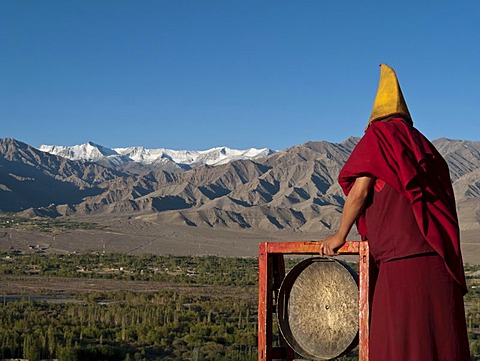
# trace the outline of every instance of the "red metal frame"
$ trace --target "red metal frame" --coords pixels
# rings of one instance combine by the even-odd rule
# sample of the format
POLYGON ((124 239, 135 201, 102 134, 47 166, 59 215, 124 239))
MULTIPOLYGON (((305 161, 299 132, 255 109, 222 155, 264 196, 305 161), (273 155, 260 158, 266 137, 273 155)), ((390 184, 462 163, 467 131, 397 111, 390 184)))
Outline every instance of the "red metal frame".
MULTIPOLYGON (((272 323, 275 310, 278 292, 282 281, 285 276, 284 255, 318 255, 321 242, 264 242, 259 245, 259 268, 258 323, 258 361, 270 361, 276 359, 294 361, 294 352, 285 341, 280 333, 279 337, 281 346, 274 348, 272 344, 273 336, 272 323)), ((369 357, 369 270, 369 255, 368 242, 358 241, 349 241, 337 252, 342 255, 359 254, 359 361, 368 361, 369 357)))

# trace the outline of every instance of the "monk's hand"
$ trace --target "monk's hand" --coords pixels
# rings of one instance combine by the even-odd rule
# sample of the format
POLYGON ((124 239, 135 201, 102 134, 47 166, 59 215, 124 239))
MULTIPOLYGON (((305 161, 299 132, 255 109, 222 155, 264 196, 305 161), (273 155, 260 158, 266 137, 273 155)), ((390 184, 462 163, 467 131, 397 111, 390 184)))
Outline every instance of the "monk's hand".
POLYGON ((332 256, 336 255, 336 251, 346 243, 346 240, 338 235, 338 233, 328 236, 320 245, 320 252, 319 252, 321 256, 326 256, 324 255, 332 256))

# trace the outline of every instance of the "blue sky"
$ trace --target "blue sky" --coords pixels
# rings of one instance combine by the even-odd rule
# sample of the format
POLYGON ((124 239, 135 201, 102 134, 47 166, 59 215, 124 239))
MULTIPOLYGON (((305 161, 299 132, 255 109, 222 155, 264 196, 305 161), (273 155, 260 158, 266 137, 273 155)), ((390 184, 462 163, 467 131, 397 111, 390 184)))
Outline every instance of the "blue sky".
POLYGON ((380 63, 387 63, 395 69, 416 126, 431 139, 442 137, 480 141, 480 4, 479 0, 445 1, 399 1, 173 0, 169 1, 79 0, 64 1, 4 0, 0 4, 0 137, 16 138, 34 146, 42 144, 71 145, 92 141, 108 147, 143 145, 150 148, 203 149, 224 145, 235 148, 266 147, 278 150, 313 140, 341 141, 351 136, 361 136, 370 113, 378 82, 380 63))

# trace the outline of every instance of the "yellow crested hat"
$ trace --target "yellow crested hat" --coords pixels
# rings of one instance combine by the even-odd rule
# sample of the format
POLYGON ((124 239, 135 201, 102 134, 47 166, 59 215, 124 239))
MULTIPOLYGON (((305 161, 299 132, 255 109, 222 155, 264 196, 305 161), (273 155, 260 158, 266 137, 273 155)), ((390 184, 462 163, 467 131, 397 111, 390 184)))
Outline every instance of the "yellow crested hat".
POLYGON ((378 88, 371 115, 366 128, 374 121, 397 115, 402 117, 411 124, 413 124, 413 122, 404 98, 397 78, 394 70, 386 64, 381 64, 380 78, 378 88))

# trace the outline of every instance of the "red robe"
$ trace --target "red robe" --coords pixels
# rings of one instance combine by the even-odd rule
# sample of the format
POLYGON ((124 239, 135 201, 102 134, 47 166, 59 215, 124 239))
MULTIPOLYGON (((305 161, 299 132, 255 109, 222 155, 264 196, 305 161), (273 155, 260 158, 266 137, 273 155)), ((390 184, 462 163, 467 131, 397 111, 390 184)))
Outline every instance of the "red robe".
MULTIPOLYGON (((395 118, 388 121, 377 121, 371 124, 365 134, 352 153, 339 175, 339 183, 347 196, 357 177, 368 176, 384 181, 409 200, 415 217, 422 233, 431 246, 444 260, 447 270, 453 278, 461 287, 463 292, 467 291, 460 248, 459 228, 453 191, 449 174, 448 165, 432 144, 416 129, 399 118, 395 118)), ((362 237, 366 236, 366 228, 363 214, 358 221, 358 230, 362 237)))
POLYGON ((370 237, 370 251, 378 266, 378 277, 374 286, 370 327, 370 361, 469 361, 470 357, 462 294, 466 289, 459 240, 459 230, 452 187, 446 163, 430 142, 411 126, 397 118, 386 122, 374 122, 356 147, 339 175, 339 183, 347 195, 357 177, 370 176, 376 180, 367 208, 358 221, 358 230, 364 239, 370 237))

